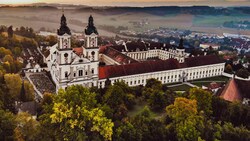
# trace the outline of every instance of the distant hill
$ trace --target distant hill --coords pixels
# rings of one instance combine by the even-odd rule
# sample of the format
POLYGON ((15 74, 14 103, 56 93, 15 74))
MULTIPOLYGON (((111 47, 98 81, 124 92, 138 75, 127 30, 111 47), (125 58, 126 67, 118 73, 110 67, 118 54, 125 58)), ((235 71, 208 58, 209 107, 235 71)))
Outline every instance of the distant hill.
MULTIPOLYGON (((91 12, 104 15, 115 15, 127 13, 138 13, 138 12, 161 16, 171 14, 182 14, 203 15, 223 15, 244 14, 250 14, 250 7, 221 7, 201 6, 182 6, 184 7, 178 6, 165 6, 145 7, 116 7, 102 6, 98 7, 82 5, 61 4, 53 3, 47 4, 49 3, 36 3, 32 4, 19 6, 14 6, 15 8, 30 8, 41 9, 50 10, 61 9, 62 7, 66 9, 75 9, 77 13, 78 12, 91 12)), ((0 5, 1 8, 5 8, 7 7, 12 8, 13 6, 5 5, 0 5)))
POLYGON ((247 14, 250 14, 248 7, 226 8, 217 7, 201 6, 182 7, 174 6, 162 6, 160 7, 83 7, 76 10, 79 12, 94 12, 100 14, 108 15, 112 14, 116 15, 117 14, 121 14, 131 12, 129 13, 138 12, 147 13, 149 14, 163 16, 161 15, 176 14, 183 14, 202 15, 229 15, 233 14, 238 13, 237 11, 247 14))

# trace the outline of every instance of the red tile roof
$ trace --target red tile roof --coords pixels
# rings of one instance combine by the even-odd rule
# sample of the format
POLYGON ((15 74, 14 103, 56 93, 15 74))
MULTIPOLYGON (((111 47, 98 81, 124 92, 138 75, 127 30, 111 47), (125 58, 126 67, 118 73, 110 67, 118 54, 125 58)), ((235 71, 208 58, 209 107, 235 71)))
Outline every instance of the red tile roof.
POLYGON ((76 47, 78 48, 73 48, 73 51, 78 55, 82 55, 83 53, 83 48, 81 47, 76 47))
MULTIPOLYGON (((152 42, 148 42, 136 41, 138 42, 132 41, 134 42, 127 42, 126 44, 128 52, 134 52, 138 50, 141 51, 147 51, 149 49, 165 49, 169 50, 167 49, 171 48, 173 47, 169 44, 165 44, 165 45, 162 43, 152 42)), ((109 46, 121 52, 126 52, 125 46, 123 45, 118 45, 114 46, 109 46)))
POLYGON ((220 83, 212 82, 208 85, 208 89, 212 89, 210 90, 215 89, 222 87, 221 86, 221 84, 220 83))
POLYGON ((235 79, 231 79, 227 84, 222 92, 220 97, 226 100, 231 102, 236 101, 238 101, 242 100, 242 95, 241 97, 240 91, 235 81, 235 79))
POLYGON ((111 58, 117 62, 121 64, 137 63, 139 61, 137 61, 130 57, 125 55, 125 54, 122 53, 110 47, 108 47, 103 51, 103 55, 104 54, 107 56, 111 58))
POLYGON ((103 79, 122 76, 129 75, 131 75, 147 73, 161 71, 176 69, 180 68, 180 66, 179 62, 175 59, 169 59, 164 61, 163 60, 155 61, 148 61, 140 63, 136 63, 124 65, 109 66, 99 67, 99 79, 103 79))
POLYGON ((128 75, 132 75, 139 74, 154 72, 161 71, 177 69, 182 68, 199 66, 206 65, 221 63, 224 61, 221 61, 219 57, 214 55, 210 55, 212 56, 207 56, 193 57, 190 59, 186 58, 187 62, 183 63, 179 63, 177 60, 172 58, 167 60, 147 61, 139 63, 128 64, 126 65, 121 65, 109 66, 99 67, 99 79, 102 79, 116 77, 128 75))
POLYGON ((223 63, 223 60, 217 56, 215 55, 205 55, 207 56, 203 56, 193 57, 185 58, 185 62, 184 60, 185 65, 182 66, 191 67, 200 66, 213 64, 222 63, 223 63))
POLYGON ((239 89, 242 96, 242 97, 246 98, 250 98, 250 81, 241 80, 235 79, 235 81, 239 89))

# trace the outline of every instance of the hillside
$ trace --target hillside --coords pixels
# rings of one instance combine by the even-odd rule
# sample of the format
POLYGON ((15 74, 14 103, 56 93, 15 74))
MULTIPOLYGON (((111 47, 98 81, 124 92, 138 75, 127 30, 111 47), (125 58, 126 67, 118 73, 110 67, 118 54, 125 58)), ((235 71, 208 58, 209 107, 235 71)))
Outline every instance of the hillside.
MULTIPOLYGON (((111 36, 115 36, 115 35, 107 26, 117 27, 121 26, 133 31, 143 31, 155 28, 164 27, 169 28, 188 29, 188 30, 204 32, 220 34, 225 33, 242 34, 246 34, 250 35, 250 30, 239 30, 236 28, 231 28, 223 27, 224 23, 231 22, 250 21, 249 11, 250 7, 234 7, 224 8, 203 6, 185 7, 170 6, 154 7, 98 7, 80 6, 66 5, 64 12, 68 20, 68 24, 72 31, 78 32, 82 32, 86 26, 87 20, 90 14, 94 15, 95 24, 98 28, 100 35, 111 36), (149 24, 139 27, 134 26, 133 23, 138 23, 142 21, 147 21, 149 24)), ((52 5, 12 7, 0 7, 0 19, 1 17, 0 25, 12 25, 15 27, 25 26, 31 27, 37 31, 42 27, 55 33, 60 24, 60 18, 62 13, 61 9, 62 5, 52 5)))

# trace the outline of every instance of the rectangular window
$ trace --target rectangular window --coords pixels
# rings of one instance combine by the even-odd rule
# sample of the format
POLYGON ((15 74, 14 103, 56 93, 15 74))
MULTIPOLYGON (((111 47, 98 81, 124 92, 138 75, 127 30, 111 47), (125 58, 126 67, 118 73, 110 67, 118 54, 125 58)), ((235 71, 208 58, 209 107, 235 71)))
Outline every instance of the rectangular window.
POLYGON ((79 76, 83 76, 83 70, 79 70, 79 76))

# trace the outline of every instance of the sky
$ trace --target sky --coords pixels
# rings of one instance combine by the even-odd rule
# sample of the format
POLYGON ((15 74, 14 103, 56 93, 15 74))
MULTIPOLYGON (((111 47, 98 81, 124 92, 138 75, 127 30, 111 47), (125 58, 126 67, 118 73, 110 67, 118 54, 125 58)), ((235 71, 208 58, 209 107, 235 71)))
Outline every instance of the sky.
POLYGON ((156 6, 175 5, 183 6, 186 5, 201 5, 220 6, 250 6, 250 0, 0 0, 0 4, 23 4, 38 3, 43 2, 50 3, 54 3, 73 4, 78 4, 96 6, 156 6))

